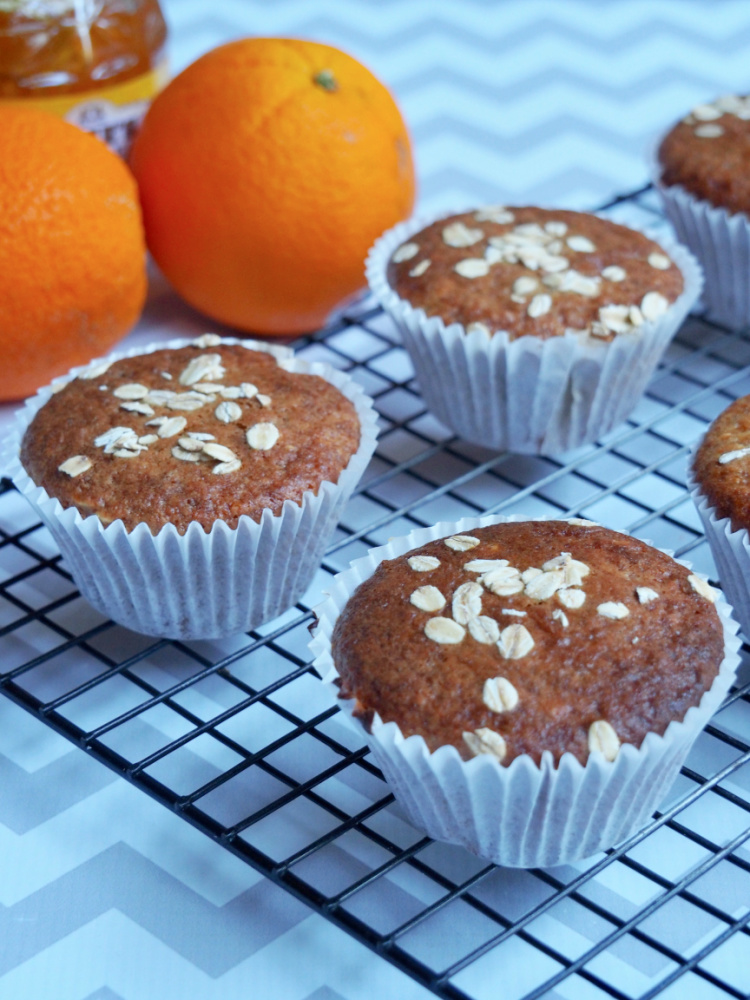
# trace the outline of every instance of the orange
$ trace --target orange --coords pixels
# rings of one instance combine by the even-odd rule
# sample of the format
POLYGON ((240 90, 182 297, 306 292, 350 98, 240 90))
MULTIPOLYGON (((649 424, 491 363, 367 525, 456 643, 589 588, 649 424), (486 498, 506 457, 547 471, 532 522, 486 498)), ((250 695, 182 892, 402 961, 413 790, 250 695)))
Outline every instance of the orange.
POLYGON ((148 246, 167 278, 187 301, 215 319, 245 331, 280 335, 311 331, 322 324, 331 310, 363 286, 364 257, 377 235, 409 214, 414 200, 414 174, 408 134, 396 104, 387 89, 359 62, 337 49, 314 42, 272 38, 251 38, 229 43, 207 53, 174 79, 154 101, 132 150, 131 164, 140 188, 148 246))
POLYGON ((0 341, 3 362, 0 366, 0 399, 17 399, 29 394, 52 378, 105 352, 133 326, 142 308, 146 290, 145 247, 136 185, 126 165, 98 139, 47 113, 21 105, 0 105, 0 341))

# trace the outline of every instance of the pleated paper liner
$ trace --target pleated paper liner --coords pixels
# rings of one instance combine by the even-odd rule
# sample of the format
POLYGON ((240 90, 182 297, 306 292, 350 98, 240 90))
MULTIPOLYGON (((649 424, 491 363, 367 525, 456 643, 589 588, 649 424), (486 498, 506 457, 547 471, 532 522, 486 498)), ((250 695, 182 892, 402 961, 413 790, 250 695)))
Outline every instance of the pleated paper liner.
MULTIPOLYGON (((338 700, 344 712, 369 746, 393 793, 413 824, 434 838, 462 845, 471 852, 501 865, 519 867, 552 866, 581 859, 617 844, 644 825, 664 798, 697 736, 720 706, 735 677, 740 644, 729 605, 717 591, 716 604, 724 629, 725 657, 716 678, 697 706, 691 707, 682 719, 671 721, 664 734, 648 733, 639 748, 625 743, 612 763, 593 752, 584 766, 568 752, 556 767, 548 751, 538 766, 528 755, 517 757, 506 767, 485 753, 466 762, 454 746, 444 746, 431 753, 421 735, 405 737, 395 722, 384 723, 376 714, 370 733, 353 714, 353 702, 338 700)), ((315 610, 320 622, 311 645, 316 669, 337 696, 336 671, 329 644, 335 623, 352 592, 382 562, 444 536, 466 533, 489 524, 527 518, 490 516, 423 528, 373 550, 332 580, 329 598, 315 610)))
POLYGON ((427 317, 423 309, 414 308, 391 289, 387 280, 387 264, 394 250, 431 221, 414 217, 388 231, 375 243, 368 257, 366 271, 371 290, 398 327, 409 354, 426 404, 442 423, 463 439, 492 449, 543 455, 559 454, 600 438, 628 417, 638 403, 662 355, 702 290, 702 269, 686 249, 659 236, 660 243, 684 275, 684 291, 663 316, 608 342, 571 333, 546 339, 526 336, 512 341, 504 330, 491 335, 475 330, 469 333, 459 322, 447 326, 439 317, 427 317))
MULTIPOLYGON (((50 530, 82 595, 101 613, 127 627, 154 636, 183 639, 216 638, 253 629, 283 613, 300 599, 312 580, 344 506, 363 473, 374 450, 377 436, 377 417, 370 400, 351 378, 327 365, 296 358, 289 349, 251 341, 223 337, 222 343, 241 345, 272 354, 287 371, 318 375, 333 385, 354 404, 361 426, 360 444, 336 483, 323 482, 316 494, 307 490, 300 505, 286 500, 279 516, 266 509, 258 523, 243 514, 235 529, 218 520, 207 533, 194 521, 183 535, 168 523, 154 536, 145 523, 128 532, 120 519, 105 526, 96 516, 83 517, 75 508, 65 508, 42 488, 35 485, 21 465, 18 456, 24 431, 56 386, 85 370, 79 367, 29 399, 19 413, 15 429, 5 446, 6 463, 15 484, 50 530)), ((132 350, 114 357, 125 357, 189 345, 190 340, 177 340, 132 350)))
POLYGON ((750 637, 750 536, 745 528, 732 529, 731 518, 719 517, 698 483, 693 472, 693 463, 700 441, 691 450, 688 469, 688 487, 701 519, 714 560, 721 586, 731 604, 746 639, 750 637))
POLYGON ((750 219, 743 214, 732 214, 692 195, 680 186, 664 186, 657 182, 656 186, 668 217, 681 241, 693 252, 700 262, 705 274, 703 297, 708 317, 733 329, 742 329, 750 324, 750 219))

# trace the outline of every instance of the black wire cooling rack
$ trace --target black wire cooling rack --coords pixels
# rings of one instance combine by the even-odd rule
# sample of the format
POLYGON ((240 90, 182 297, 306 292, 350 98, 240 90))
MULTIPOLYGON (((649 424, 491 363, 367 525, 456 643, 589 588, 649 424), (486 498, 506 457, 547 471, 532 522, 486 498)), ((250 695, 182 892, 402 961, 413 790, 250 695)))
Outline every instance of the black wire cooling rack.
MULTIPOLYGON (((313 606, 329 578, 370 547, 426 524, 487 512, 585 516, 667 547, 713 577, 715 570, 684 481, 689 445, 731 400, 750 391, 750 338, 693 315, 679 333, 632 417, 601 441, 556 459, 490 453, 450 436, 424 408, 407 357, 388 318, 367 300, 333 327, 295 345, 300 354, 348 370, 374 398, 382 419, 379 447, 366 476, 347 508, 313 586, 298 606, 263 629, 225 642, 156 642, 103 620, 77 594, 48 534, 7 480, 0 496, 0 692, 440 996, 476 1000, 551 998, 747 997, 750 982, 750 674, 744 666, 739 685, 697 743, 668 800, 646 828, 616 848, 576 866, 526 872, 497 868, 456 847, 435 843, 411 826, 399 809, 357 733, 344 722, 311 666, 306 647, 313 606)), ((664 225, 649 188, 619 198, 603 208, 619 222, 664 225)))

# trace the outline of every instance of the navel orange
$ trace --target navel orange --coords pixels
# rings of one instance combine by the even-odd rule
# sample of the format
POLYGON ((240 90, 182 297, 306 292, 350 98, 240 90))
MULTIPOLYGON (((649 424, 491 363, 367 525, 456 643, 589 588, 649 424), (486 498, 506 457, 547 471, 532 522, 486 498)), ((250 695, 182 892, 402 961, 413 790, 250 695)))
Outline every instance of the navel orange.
POLYGON ((153 102, 132 150, 131 164, 140 188, 148 246, 165 275, 184 298, 211 317, 245 331, 275 334, 307 332, 321 325, 331 310, 364 285, 364 258, 375 237, 411 212, 414 196, 414 174, 408 134, 396 104, 387 89, 359 62, 333 47, 307 41, 253 37, 229 43, 205 54, 172 81, 153 102))
POLYGON ((134 324, 142 308, 146 292, 145 245, 136 185, 127 166, 98 139, 49 114, 22 105, 0 106, 0 344, 4 358, 0 370, 0 399, 17 399, 29 394, 52 378, 109 350, 134 324))

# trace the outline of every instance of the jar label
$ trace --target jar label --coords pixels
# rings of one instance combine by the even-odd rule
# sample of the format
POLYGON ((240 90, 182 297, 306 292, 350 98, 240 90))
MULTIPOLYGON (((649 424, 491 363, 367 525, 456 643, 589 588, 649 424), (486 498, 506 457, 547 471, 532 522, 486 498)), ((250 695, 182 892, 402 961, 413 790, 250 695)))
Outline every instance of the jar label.
POLYGON ((162 60, 153 70, 124 82, 92 91, 56 96, 40 96, 0 99, 0 105, 25 103, 61 117, 86 131, 94 133, 122 157, 126 155, 143 117, 152 99, 164 85, 168 77, 166 60, 162 60))

